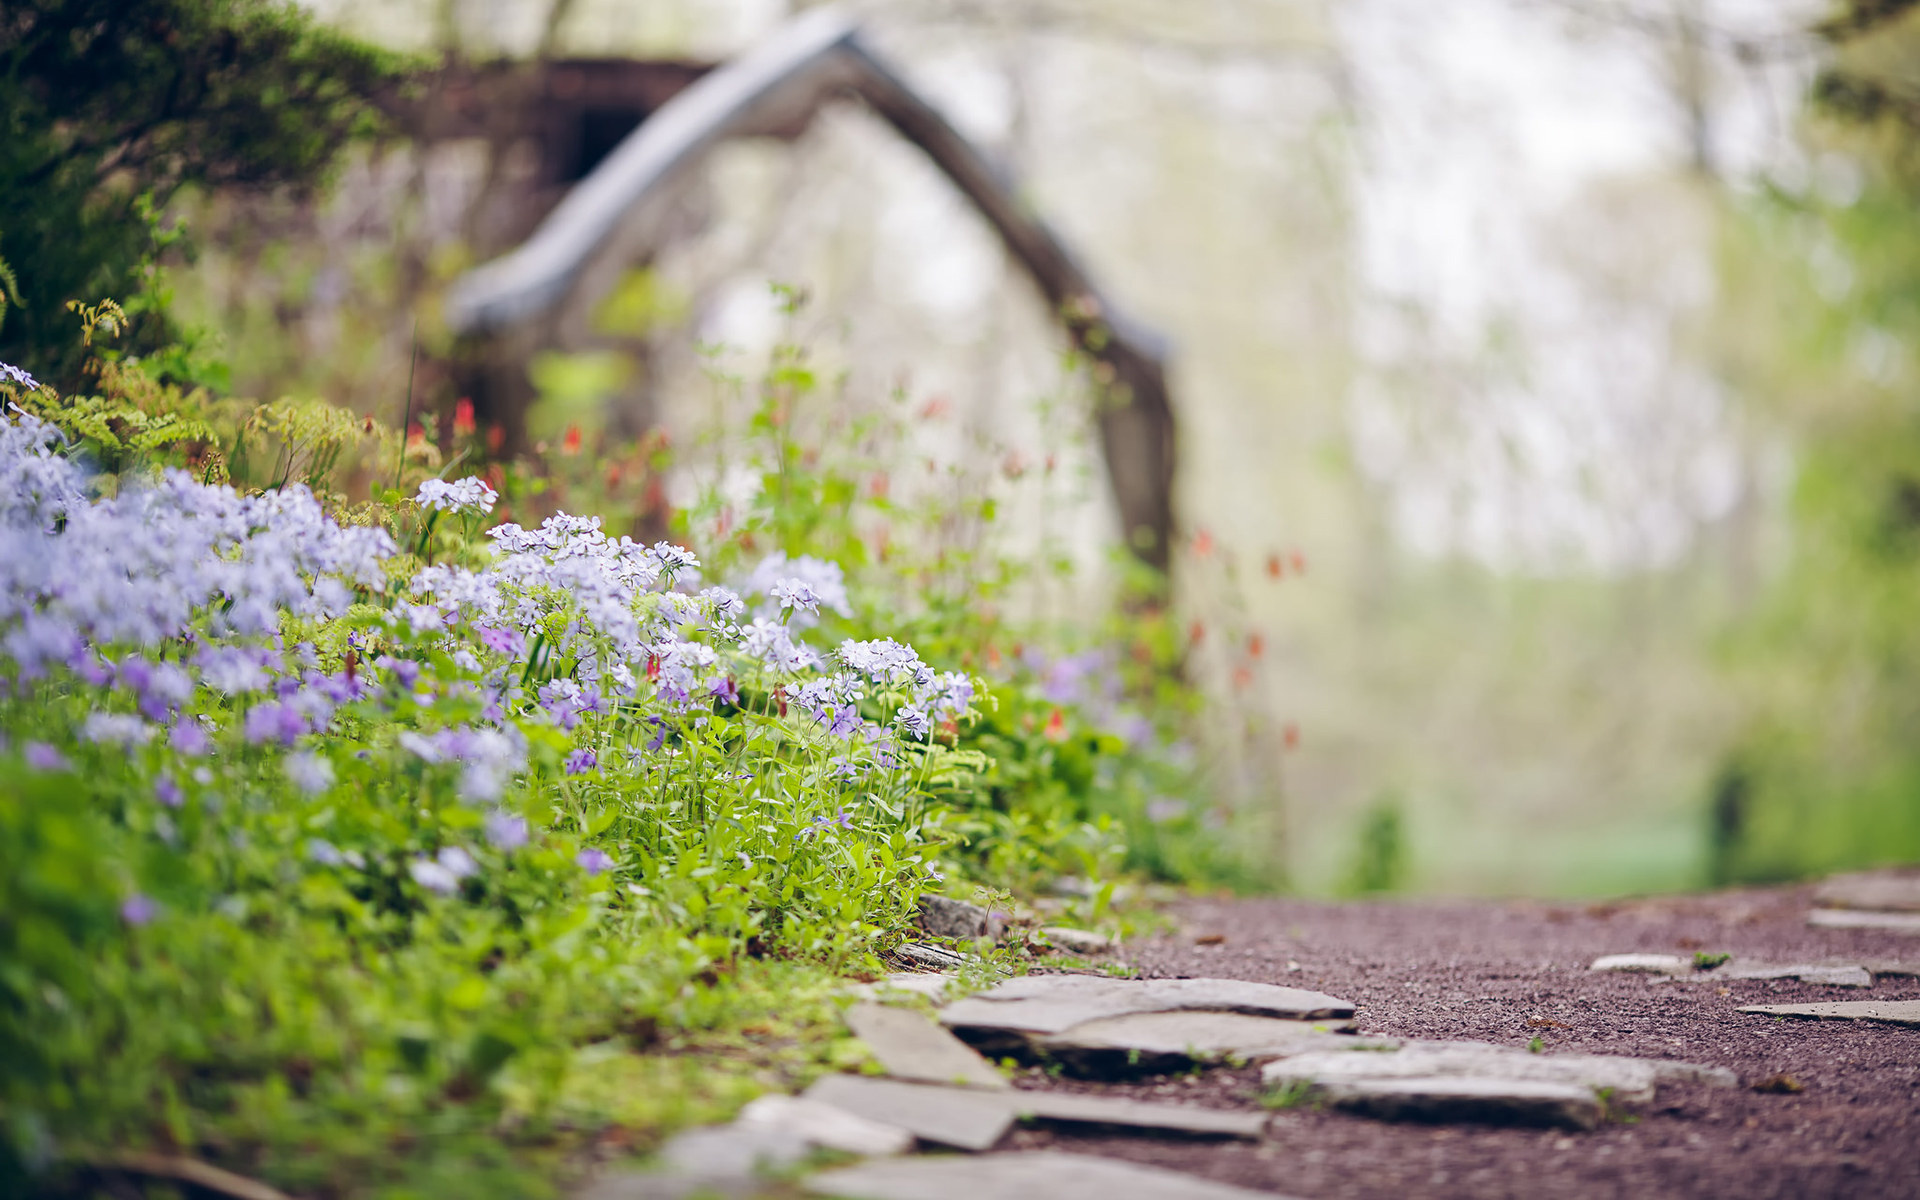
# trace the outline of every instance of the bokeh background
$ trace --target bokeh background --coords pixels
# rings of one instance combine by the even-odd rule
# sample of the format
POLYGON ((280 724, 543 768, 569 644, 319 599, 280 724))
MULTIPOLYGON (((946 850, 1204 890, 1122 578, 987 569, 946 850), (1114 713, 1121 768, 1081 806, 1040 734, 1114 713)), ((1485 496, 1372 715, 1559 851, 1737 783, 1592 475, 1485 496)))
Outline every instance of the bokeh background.
MULTIPOLYGON (((1920 434, 1913 402, 1920 255, 1904 113, 1920 70, 1920 28, 1905 16, 1822 27, 1853 10, 1782 0, 894 0, 860 7, 872 43, 973 141, 1003 163, 1122 307, 1169 338, 1179 441, 1177 594, 1195 643, 1191 666, 1225 718, 1258 717, 1230 799, 1268 817, 1275 866, 1299 890, 1594 895, 1792 877, 1847 865, 1920 857, 1920 640, 1912 629, 1920 540, 1920 434)), ((1044 468, 1057 487, 1019 490, 1005 554, 1064 553, 1081 566, 1072 583, 1028 601, 1063 616, 1110 583, 1118 531, 1087 425, 1087 399, 1047 307, 983 222, 915 147, 851 102, 784 138, 730 142, 686 174, 604 306, 561 327, 530 361, 528 384, 542 400, 681 447, 669 493, 684 498, 725 471, 699 450, 741 377, 794 329, 768 283, 807 290, 801 335, 837 373, 848 410, 876 409, 901 393, 926 419, 900 452, 992 489, 1044 468)), ((409 391, 450 414, 460 381, 434 374, 445 288, 465 270, 510 248, 564 189, 551 164, 621 130, 520 131, 484 126, 360 147, 320 196, 198 191, 181 198, 201 250, 169 271, 181 312, 216 336, 241 395, 322 394, 399 423, 409 391)), ((322 18, 365 38, 472 71, 525 63, 625 58, 704 65, 776 36, 800 6, 776 0, 312 0, 322 18)))

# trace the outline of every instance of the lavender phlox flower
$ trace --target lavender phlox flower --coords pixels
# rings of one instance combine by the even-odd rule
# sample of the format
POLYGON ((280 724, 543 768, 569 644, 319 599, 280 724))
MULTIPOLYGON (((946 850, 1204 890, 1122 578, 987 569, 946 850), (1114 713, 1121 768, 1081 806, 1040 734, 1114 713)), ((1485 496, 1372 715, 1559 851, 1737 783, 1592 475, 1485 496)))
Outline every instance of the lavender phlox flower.
POLYGON ((330 760, 317 753, 307 751, 289 755, 284 764, 284 770, 290 782, 303 793, 314 797, 324 793, 334 782, 334 769, 330 760))
POLYGON ((436 862, 458 878, 465 878, 478 873, 479 867, 469 852, 459 846, 448 846, 442 848, 436 856, 436 862))
POLYGON ((420 677, 422 669, 419 663, 406 659, 398 659, 388 655, 383 655, 374 661, 374 666, 390 671, 399 687, 410 691, 414 688, 420 677))
POLYGON ((0 645, 17 664, 23 679, 35 679, 44 674, 46 665, 70 662, 84 652, 85 644, 79 632, 71 622, 41 613, 28 611, 18 626, 8 631, 0 645))
POLYGON ((421 887, 441 895, 451 895, 458 890, 460 877, 441 863, 423 857, 416 858, 409 863, 409 872, 414 881, 421 887))
POLYGON ((118 682, 135 691, 142 714, 153 720, 163 720, 171 710, 185 704, 192 696, 195 686, 192 678, 184 669, 172 663, 153 663, 139 655, 129 655, 118 664, 117 672, 118 682))
POLYGON ((344 617, 352 602, 351 592, 336 577, 324 576, 314 581, 312 592, 315 611, 320 615, 332 618, 344 617))
POLYGON ((597 756, 591 748, 579 747, 568 754, 564 763, 564 769, 568 775, 578 775, 587 773, 596 769, 598 764, 597 756))
POLYGON ((404 620, 414 633, 418 634, 444 628, 450 614, 444 613, 438 607, 430 605, 417 605, 399 601, 395 606, 394 612, 400 618, 404 620))
POLYGON ((603 678, 610 683, 615 694, 619 696, 633 696, 638 686, 638 681, 629 666, 623 662, 618 662, 611 665, 603 678))
POLYGON ((491 513, 498 496, 494 489, 482 478, 470 476, 460 480, 451 482, 435 478, 423 481, 414 500, 423 508, 458 513, 472 511, 491 513))
POLYGON ((496 809, 485 817, 483 828, 489 844, 501 852, 510 852, 523 846, 529 841, 529 824, 524 816, 496 809))
POLYGON ((850 737, 860 726, 861 717, 857 706, 850 704, 843 704, 834 709, 830 719, 824 720, 829 735, 837 737, 850 737))
MULTIPOLYGON (((819 607, 847 617, 852 611, 841 567, 836 563, 805 555, 790 560, 784 553, 776 552, 761 560, 739 589, 747 596, 763 595, 772 598, 761 608, 760 615, 775 615, 787 606, 779 602, 772 589, 781 581, 797 581, 807 586, 819 607)), ((791 619, 797 626, 804 628, 814 623, 813 618, 796 612, 791 619)))
POLYGON ((157 903, 143 894, 135 893, 127 898, 120 907, 120 915, 125 922, 132 926, 145 926, 157 917, 159 910, 157 903))
POLYGON ((684 548, 661 540, 651 547, 651 556, 659 565, 662 573, 670 576, 678 573, 692 571, 697 572, 700 568, 699 560, 692 552, 684 548))
POLYGON ((944 672, 938 675, 927 690, 925 699, 936 715, 942 718, 953 718, 963 714, 970 708, 975 697, 975 688, 972 676, 959 672, 944 672))
POLYGON ((190 757, 200 757, 211 751, 211 742, 205 730, 197 720, 185 719, 175 723, 169 735, 169 746, 177 753, 190 757))
POLYGON ((729 626, 745 616, 748 610, 745 601, 732 590, 723 586, 711 586, 699 592, 699 599, 708 605, 713 623, 717 626, 729 626))
POLYGON ((0 362, 0 382, 7 383, 30 390, 37 390, 40 386, 36 380, 25 370, 4 362, 0 362))
POLYGON ((85 472, 52 448, 65 440, 57 428, 15 407, 12 419, 0 422, 0 527, 44 534, 51 532, 59 521, 90 503, 85 472))
POLYGON ((708 691, 717 700, 732 705, 739 704, 740 693, 736 682, 732 677, 726 676, 715 680, 709 687, 708 691))
POLYGON ((933 682, 933 678, 912 647, 887 639, 866 641, 844 641, 835 653, 840 662, 849 669, 860 673, 877 685, 896 689, 933 682))
POLYGON ((184 800, 184 795, 179 785, 170 774, 162 773, 156 777, 154 784, 154 794, 157 801, 167 807, 176 809, 182 807, 184 800))
POLYGON ((516 729, 501 730, 455 727, 425 735, 411 730, 401 732, 396 739, 401 747, 427 763, 458 762, 464 764, 459 790, 462 798, 470 802, 496 801, 502 792, 507 778, 525 763, 525 743, 516 729))
POLYGON ((339 866, 346 862, 346 856, 331 843, 323 839, 313 838, 306 843, 306 851, 308 860, 324 866, 339 866))
POLYGON ((157 733, 157 728, 136 714, 94 712, 89 714, 83 723, 81 735, 85 741, 125 749, 146 744, 157 733))
POLYGON ((761 661, 767 669, 776 673, 793 673, 806 669, 817 668, 820 664, 819 656, 810 648, 793 640, 789 629, 778 622, 767 618, 757 618, 742 631, 741 647, 748 654, 761 661))
POLYGON ((97 687, 105 686, 113 682, 116 675, 112 665, 102 660, 94 652, 83 652, 74 656, 69 665, 76 675, 87 684, 97 687))
POLYGON ((368 690, 363 675, 357 673, 350 675, 345 671, 329 674, 309 669, 300 680, 307 691, 324 698, 336 707, 363 698, 368 690))
POLYGON ((832 818, 823 814, 814 817, 807 826, 796 834, 795 841, 807 835, 822 832, 832 828, 850 829, 852 818, 848 811, 842 806, 832 818))
POLYGON ((769 597, 778 602, 781 612, 790 609, 810 614, 817 614, 821 599, 806 582, 798 579, 782 579, 773 584, 768 590, 769 597))
POLYGON ((599 848, 589 847, 581 850, 576 857, 576 862, 591 878, 611 868, 614 864, 612 858, 599 848))
POLYGON ((459 567, 446 564, 434 564, 420 569, 409 583, 409 591, 416 596, 436 598, 443 606, 451 605, 476 617, 490 620, 496 617, 502 606, 499 575, 491 571, 478 573, 459 567))
POLYGON ((23 758, 28 767, 37 771, 63 771, 69 769, 69 763, 59 751, 49 744, 37 741, 28 741, 23 747, 23 758))
POLYGON ((258 646, 219 645, 202 647, 195 655, 194 664, 199 669, 202 683, 211 688, 231 695, 268 690, 272 685, 274 677, 271 671, 273 656, 270 651, 258 646))
POLYGON ((907 705, 900 708, 895 714, 893 723, 912 737, 923 740, 927 738, 930 726, 929 716, 920 709, 911 705, 907 705))
POLYGON ((525 647, 525 641, 522 635, 515 629, 478 626, 473 630, 483 646, 490 651, 513 658, 518 656, 525 647))
POLYGON ((310 719, 293 701, 268 701, 256 705, 248 710, 242 726, 243 736, 249 743, 258 744, 269 742, 291 745, 302 735, 310 731, 312 724, 310 719))

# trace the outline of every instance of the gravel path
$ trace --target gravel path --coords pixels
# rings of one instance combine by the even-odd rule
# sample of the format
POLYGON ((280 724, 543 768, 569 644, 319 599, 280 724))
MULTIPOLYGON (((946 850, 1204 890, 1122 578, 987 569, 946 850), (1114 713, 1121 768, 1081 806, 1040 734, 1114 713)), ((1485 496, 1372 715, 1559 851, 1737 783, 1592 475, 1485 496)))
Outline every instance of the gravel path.
MULTIPOLYGON (((1521 1046, 1538 1036, 1546 1049, 1680 1059, 1733 1069, 1744 1086, 1663 1085, 1658 1099, 1591 1133, 1397 1124, 1301 1107, 1279 1113, 1264 1144, 1225 1144, 1019 1130, 1010 1139, 1013 1148, 1054 1148, 1142 1162, 1308 1200, 1473 1197, 1920 1197, 1920 1030, 1853 1022, 1781 1021, 1734 1011, 1741 1005, 1920 997, 1920 979, 1882 977, 1871 990, 1815 986, 1792 981, 1654 982, 1644 976, 1588 972, 1591 960, 1607 953, 1709 951, 1780 963, 1832 958, 1920 961, 1920 937, 1806 927, 1808 888, 1788 888, 1580 906, 1539 902, 1318 903, 1292 900, 1194 901, 1175 909, 1183 932, 1130 944, 1124 958, 1146 977, 1225 977, 1314 988, 1355 1001, 1362 1032, 1434 1039, 1474 1039, 1521 1046), (1803 1086, 1799 1092, 1760 1091, 1748 1085, 1785 1074, 1803 1086)), ((1199 1078, 1091 1084, 1027 1074, 1018 1084, 1245 1108, 1258 1104, 1258 1071, 1217 1070, 1199 1078)))

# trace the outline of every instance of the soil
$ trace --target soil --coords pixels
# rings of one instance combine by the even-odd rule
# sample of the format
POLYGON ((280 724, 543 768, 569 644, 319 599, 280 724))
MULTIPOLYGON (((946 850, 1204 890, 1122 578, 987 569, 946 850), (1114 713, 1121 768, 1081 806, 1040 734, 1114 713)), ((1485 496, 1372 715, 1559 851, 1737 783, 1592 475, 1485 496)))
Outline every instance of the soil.
MULTIPOLYGON (((1010 1149, 1055 1148, 1146 1163, 1305 1200, 1524 1197, 1920 1198, 1920 1030, 1860 1022, 1784 1020, 1736 1012, 1741 1005, 1920 997, 1920 978, 1881 976, 1870 990, 1779 981, 1656 982, 1644 975, 1588 972, 1588 964, 1603 953, 1708 951, 1781 964, 1831 958, 1920 961, 1920 937, 1807 927, 1809 888, 1781 888, 1581 906, 1540 902, 1319 903, 1293 900, 1191 901, 1174 909, 1182 932, 1131 942, 1122 957, 1144 977, 1223 977, 1313 988, 1355 1001, 1362 1032, 1431 1039, 1474 1039, 1523 1047, 1538 1036, 1545 1052, 1584 1052, 1667 1058, 1732 1068, 1743 1086, 1662 1085, 1656 1098, 1589 1132, 1451 1125, 1394 1124, 1303 1106, 1277 1111, 1265 1143, 1192 1142, 1146 1137, 1019 1128, 1008 1139, 1010 1149), (1800 1091, 1755 1089, 1785 1075, 1800 1091)), ((1257 1068, 1102 1084, 1025 1073, 1017 1084, 1254 1110, 1262 1093, 1257 1068)))

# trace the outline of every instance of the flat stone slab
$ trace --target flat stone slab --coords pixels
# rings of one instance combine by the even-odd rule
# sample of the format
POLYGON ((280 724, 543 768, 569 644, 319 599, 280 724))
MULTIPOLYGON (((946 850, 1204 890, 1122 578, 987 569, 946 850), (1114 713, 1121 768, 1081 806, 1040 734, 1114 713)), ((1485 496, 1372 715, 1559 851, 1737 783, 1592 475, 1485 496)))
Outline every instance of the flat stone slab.
POLYGON ((1808 915, 1808 924, 1815 927, 1847 929, 1862 929, 1914 935, 1920 935, 1920 913, 1841 909, 1812 909, 1808 915))
POLYGON ((1120 1098, 1045 1091, 1018 1091, 1011 1094, 1010 1101, 1019 1117, 1066 1123, 1127 1127, 1197 1137, 1256 1139, 1262 1136, 1268 1119, 1266 1114, 1134 1101, 1120 1098))
POLYGON ((1355 1039, 1351 1035, 1353 1020, 1308 1021, 1257 1016, 1240 1013, 1176 1011, 1127 1014, 1088 1021, 1056 1034, 1031 1036, 1030 1046, 1079 1074, 1161 1073, 1194 1064, 1227 1061, 1257 1063, 1310 1051, 1336 1048, 1341 1041, 1363 1040, 1367 1045, 1390 1049, 1400 1044, 1396 1039, 1355 1039))
POLYGON ((980 1151, 994 1146, 1012 1124, 1015 1113, 1005 1094, 976 1089, 947 1087, 838 1074, 822 1077, 804 1093, 804 1097, 880 1123, 901 1128, 926 1141, 963 1150, 980 1151))
POLYGON ((1097 955, 1108 953, 1115 948, 1114 940, 1100 933, 1059 926, 1049 926, 1038 930, 1053 947, 1076 954, 1097 955))
POLYGON ((1738 1011, 1744 1013, 1808 1019, 1857 1020, 1920 1028, 1920 1000, 1897 1001, 1855 1001, 1742 1007, 1738 1011))
POLYGON ((986 1060, 942 1026, 917 1011, 874 1003, 856 1003, 843 1014, 852 1032, 864 1042, 889 1075, 901 1079, 992 1089, 1006 1090, 1010 1085, 986 1060))
POLYGON ((736 1117, 735 1125, 742 1128, 781 1130, 798 1136, 811 1145, 870 1157, 903 1154, 913 1147, 914 1135, 896 1126, 873 1121, 824 1102, 780 1094, 766 1094, 748 1103, 736 1117))
POLYGON ((1731 1070, 1662 1060, 1596 1055, 1547 1055, 1491 1043, 1463 1042, 1407 1042, 1396 1050, 1366 1052, 1350 1050, 1319 1051, 1281 1059, 1263 1068, 1262 1079, 1270 1085, 1309 1084, 1318 1089, 1338 1089, 1352 1084, 1411 1079, 1472 1079, 1508 1083, 1538 1083, 1583 1088, 1590 1096, 1605 1088, 1618 1099, 1644 1102, 1653 1098, 1658 1082, 1688 1080, 1728 1085, 1738 1082, 1731 1070))
POLYGON ((957 976, 948 972, 929 971, 925 972, 893 972, 875 982, 852 984, 846 991, 863 999, 875 1000, 900 999, 915 995, 924 997, 937 1006, 945 1001, 957 984, 957 976))
POLYGON ((965 965, 968 960, 967 956, 942 947, 926 943, 906 942, 897 947, 896 952, 898 956, 922 967, 943 971, 955 969, 965 965))
POLYGON ((914 1158, 872 1163, 816 1174, 802 1184, 813 1194, 856 1200, 1288 1200, 1272 1193, 1252 1191, 1158 1168, 1105 1158, 1053 1152, 1029 1152, 953 1158, 914 1158))
POLYGON ((1873 986, 1874 976, 1866 967, 1858 963, 1784 964, 1746 963, 1736 960, 1709 972, 1700 973, 1697 978, 1704 980, 1717 978, 1746 980, 1795 979, 1805 983, 1831 986, 1867 988, 1873 986))
POLYGON ((1674 955, 1630 953, 1603 956, 1593 961, 1589 971, 1618 972, 1640 972, 1669 975, 1683 975, 1693 970, 1693 960, 1674 955))
POLYGON ((1028 1050, 1030 1035, 1057 1035, 1087 1022, 1137 1013, 1188 1011, 1230 1012, 1258 1016, 1310 1020, 1341 1020, 1353 1016, 1353 1004, 1318 992, 1273 985, 1221 979, 1128 980, 1082 975, 1032 976, 1007 981, 984 993, 958 1001, 942 1011, 941 1021, 972 1043, 992 1053, 1028 1050))
POLYGON ((1822 882, 1813 893, 1814 903, 1822 908, 1872 910, 1920 914, 1920 869, 1896 869, 1837 875, 1822 882))
POLYGON ((1910 977, 1920 976, 1920 959, 1864 959, 1860 964, 1877 978, 1883 976, 1910 977))
POLYGON ((1593 1090, 1574 1084, 1522 1080, 1443 1077, 1412 1078, 1360 1080, 1315 1088, 1317 1093, 1334 1107, 1382 1119, 1439 1122, 1467 1122, 1593 1129, 1604 1115, 1593 1090))

